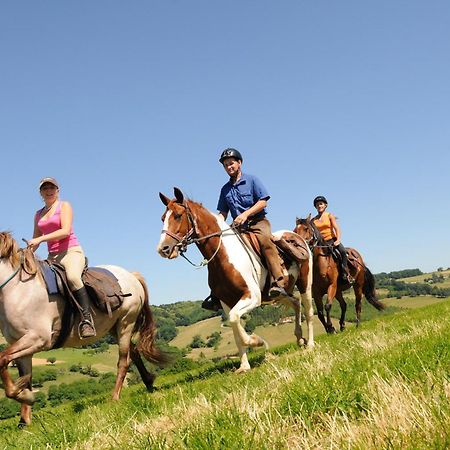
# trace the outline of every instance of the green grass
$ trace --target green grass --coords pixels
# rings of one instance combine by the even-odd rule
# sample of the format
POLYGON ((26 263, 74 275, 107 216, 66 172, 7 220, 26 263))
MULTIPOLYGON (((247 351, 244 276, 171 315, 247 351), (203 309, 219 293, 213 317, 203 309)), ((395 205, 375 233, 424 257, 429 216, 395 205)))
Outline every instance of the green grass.
POLYGON ((85 448, 110 449, 176 448, 221 449, 347 448, 352 449, 440 449, 450 447, 450 350, 449 346, 450 326, 450 300, 425 307, 400 310, 363 323, 359 328, 351 327, 344 333, 318 336, 316 348, 309 352, 291 345, 275 348, 270 353, 255 352, 250 355, 254 370, 239 376, 228 370, 225 364, 211 367, 171 382, 161 377, 157 380, 158 390, 150 395, 139 386, 126 389, 120 402, 110 403, 105 395, 35 413, 33 425, 24 432, 16 430, 17 419, 4 421, 0 438, 3 442, 0 448, 35 449, 85 448))

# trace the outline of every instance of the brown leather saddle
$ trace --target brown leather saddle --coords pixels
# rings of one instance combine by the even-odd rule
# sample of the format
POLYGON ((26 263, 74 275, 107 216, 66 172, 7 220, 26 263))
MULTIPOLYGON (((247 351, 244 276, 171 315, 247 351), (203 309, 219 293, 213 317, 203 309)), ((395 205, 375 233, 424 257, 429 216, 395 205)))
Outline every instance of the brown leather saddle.
MULTIPOLYGON (((82 280, 88 292, 90 300, 97 309, 112 316, 112 312, 120 307, 123 302, 123 298, 131 295, 131 293, 123 294, 117 279, 111 272, 106 269, 94 267, 87 267, 87 263, 82 275, 82 280)), ((46 285, 48 294, 53 295, 58 294, 62 296, 67 300, 62 318, 62 324, 61 331, 52 348, 57 348, 61 346, 67 337, 73 325, 75 316, 78 312, 80 308, 69 288, 64 267, 59 264, 49 262, 48 260, 39 261, 39 267, 46 285)))
MULTIPOLYGON (((276 236, 272 235, 272 240, 276 246, 281 259, 285 262, 295 262, 300 263, 309 259, 309 254, 306 242, 296 233, 290 231, 286 231, 280 236, 276 236)), ((263 257, 259 243, 255 234, 246 230, 241 235, 245 241, 255 252, 259 256, 265 267, 266 267, 266 263, 263 257)))

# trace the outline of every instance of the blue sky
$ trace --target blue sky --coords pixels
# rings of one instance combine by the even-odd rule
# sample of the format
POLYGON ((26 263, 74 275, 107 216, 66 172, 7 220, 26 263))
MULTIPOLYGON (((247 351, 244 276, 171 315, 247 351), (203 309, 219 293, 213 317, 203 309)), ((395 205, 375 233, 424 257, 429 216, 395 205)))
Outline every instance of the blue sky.
MULTIPOLYGON (((163 210, 158 191, 170 196, 175 185, 187 195, 215 212, 219 190, 228 179, 217 159, 224 148, 234 146, 244 154, 244 170, 259 177, 270 191, 269 216, 274 229, 293 229, 295 218, 313 212, 312 199, 319 194, 326 196, 341 225, 344 244, 359 249, 373 273, 419 267, 424 272, 450 266, 448 178, 450 158, 450 3, 446 1, 280 1, 140 1, 48 1, 1 2, 0 11, 0 132, 2 196, 0 230, 12 230, 16 239, 31 237, 34 212, 42 205, 37 188, 40 177, 55 176, 62 184, 61 197, 73 203, 75 230, 92 265, 110 263, 141 271, 147 279, 153 304, 204 298, 208 293, 206 269, 196 270, 183 260, 167 261, 156 255, 163 210)), ((187 256, 200 262, 200 254, 192 248, 187 256)), ((47 256, 42 245, 38 255, 47 256)))

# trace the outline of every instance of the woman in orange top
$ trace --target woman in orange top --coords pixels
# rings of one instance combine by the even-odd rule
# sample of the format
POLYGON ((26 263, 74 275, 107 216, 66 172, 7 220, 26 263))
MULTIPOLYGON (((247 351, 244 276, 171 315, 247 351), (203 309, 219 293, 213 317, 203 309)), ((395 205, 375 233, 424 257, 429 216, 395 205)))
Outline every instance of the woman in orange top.
POLYGON ((342 259, 342 269, 341 271, 342 281, 351 283, 352 281, 349 272, 347 254, 345 248, 341 242, 341 232, 335 216, 331 213, 326 211, 328 203, 324 196, 317 196, 313 202, 314 206, 317 210, 318 214, 313 219, 314 224, 318 229, 326 243, 336 247, 341 255, 342 259))

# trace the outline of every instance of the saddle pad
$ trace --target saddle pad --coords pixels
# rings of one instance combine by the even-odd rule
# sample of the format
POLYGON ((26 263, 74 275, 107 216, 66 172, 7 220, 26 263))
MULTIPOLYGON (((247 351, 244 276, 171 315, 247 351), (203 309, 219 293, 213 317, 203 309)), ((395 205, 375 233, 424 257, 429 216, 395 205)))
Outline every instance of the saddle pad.
POLYGON ((59 292, 58 285, 55 272, 52 267, 47 260, 39 261, 41 272, 43 276, 47 289, 48 294, 51 295, 58 294, 59 292))

